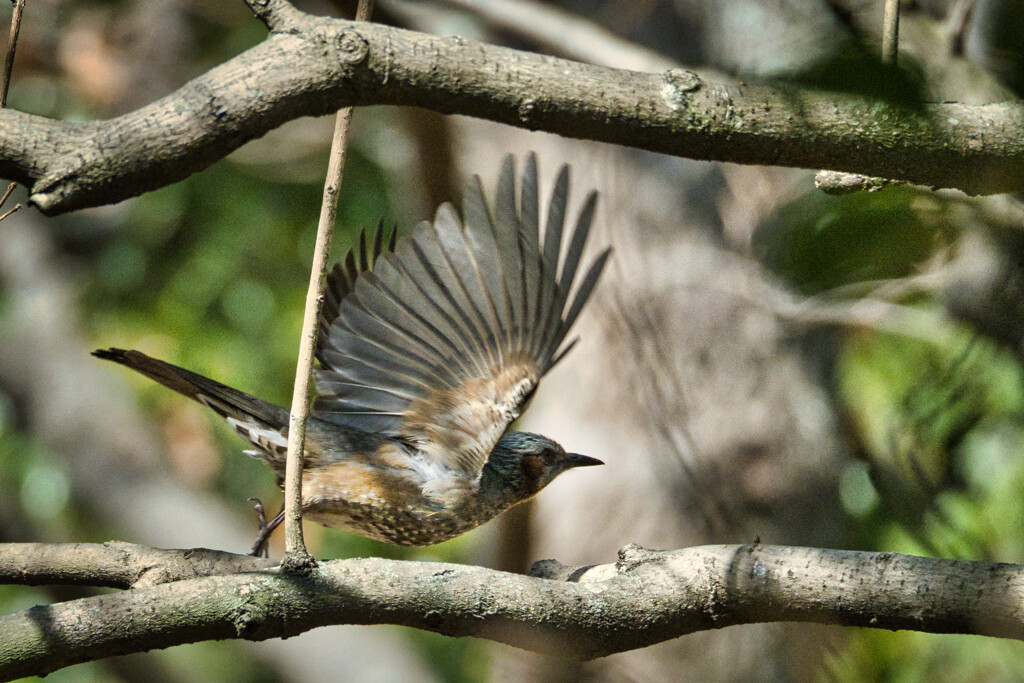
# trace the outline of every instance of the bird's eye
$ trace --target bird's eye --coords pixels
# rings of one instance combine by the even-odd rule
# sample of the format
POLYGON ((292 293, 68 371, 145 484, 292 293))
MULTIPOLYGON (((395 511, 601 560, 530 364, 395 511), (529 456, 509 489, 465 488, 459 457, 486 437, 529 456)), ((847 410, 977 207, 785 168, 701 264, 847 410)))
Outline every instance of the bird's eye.
POLYGON ((540 478, 546 468, 543 457, 536 455, 527 455, 522 458, 521 466, 526 476, 531 479, 536 480, 540 478))

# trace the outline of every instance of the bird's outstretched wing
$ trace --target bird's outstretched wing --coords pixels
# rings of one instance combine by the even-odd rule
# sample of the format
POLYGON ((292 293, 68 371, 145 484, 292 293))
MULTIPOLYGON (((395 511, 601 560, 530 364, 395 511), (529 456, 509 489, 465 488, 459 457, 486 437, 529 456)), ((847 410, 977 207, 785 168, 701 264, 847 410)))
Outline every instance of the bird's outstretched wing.
POLYGON ((567 166, 560 170, 548 208, 544 240, 541 244, 536 158, 530 154, 522 179, 519 207, 516 202, 514 161, 510 155, 502 165, 492 212, 476 177, 465 193, 462 219, 449 203, 441 206, 432 222, 422 222, 392 250, 382 250, 380 230, 371 253, 362 240, 359 258, 352 256, 331 274, 321 327, 314 416, 333 423, 402 440, 416 447, 432 461, 474 477, 480 473, 494 444, 518 416, 540 380, 572 347, 566 336, 592 292, 611 249, 606 249, 586 267, 584 275, 570 298, 595 209, 596 193, 588 195, 564 253, 562 243, 569 182, 567 166))

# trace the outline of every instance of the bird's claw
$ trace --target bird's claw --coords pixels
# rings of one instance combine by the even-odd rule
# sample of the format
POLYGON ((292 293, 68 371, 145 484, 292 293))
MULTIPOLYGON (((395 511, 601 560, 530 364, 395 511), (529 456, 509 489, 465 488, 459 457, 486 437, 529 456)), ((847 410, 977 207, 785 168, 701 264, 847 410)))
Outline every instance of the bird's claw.
POLYGON ((260 499, 255 497, 248 498, 248 502, 252 502, 256 513, 259 526, 261 530, 266 526, 266 522, 265 509, 260 499))
POLYGON ((249 554, 255 557, 269 557, 268 541, 271 534, 279 525, 283 519, 284 509, 268 523, 265 513, 265 509, 261 501, 254 497, 247 499, 253 503, 259 525, 259 531, 254 541, 249 554))

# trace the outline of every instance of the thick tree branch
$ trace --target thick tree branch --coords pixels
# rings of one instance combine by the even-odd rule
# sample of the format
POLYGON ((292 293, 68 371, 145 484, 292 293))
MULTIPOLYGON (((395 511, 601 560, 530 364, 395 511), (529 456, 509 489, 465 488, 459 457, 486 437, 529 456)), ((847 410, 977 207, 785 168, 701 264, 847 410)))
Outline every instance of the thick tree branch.
POLYGON ((19 543, 3 544, 0 556, 0 584, 41 585, 76 585, 127 589, 200 577, 228 574, 272 568, 275 562, 267 559, 202 548, 186 550, 166 550, 122 542, 109 542, 101 544, 75 544, 19 543))
POLYGON ((250 140, 296 117, 327 114, 345 106, 383 104, 418 106, 449 114, 464 114, 513 125, 699 159, 843 170, 984 194, 1024 189, 1024 106, 1014 103, 973 106, 953 104, 928 105, 920 115, 852 96, 791 88, 713 84, 683 70, 647 74, 594 66, 450 37, 437 37, 384 26, 313 17, 292 11, 272 13, 273 32, 259 45, 199 77, 157 102, 115 119, 78 124, 57 121, 10 110, 0 111, 0 175, 29 186, 33 203, 48 214, 114 202, 175 182, 204 168, 250 140))
MULTIPOLYGON (((947 633, 968 633, 1024 639, 1024 566, 905 556, 901 555, 756 545, 698 547, 661 553, 627 545, 616 564, 569 569, 549 560, 535 565, 533 577, 449 564, 366 559, 326 561, 307 577, 266 570, 183 580, 32 609, 0 619, 0 680, 45 673, 79 662, 206 639, 287 637, 327 624, 402 624, 454 636, 476 636, 558 656, 591 658, 645 646, 697 631, 755 622, 796 621, 947 633)), ((77 544, 56 548, 76 567, 89 552, 97 561, 118 564, 122 559, 104 549, 77 544)), ((122 576, 120 585, 132 583, 134 572, 106 565, 96 569, 103 576, 122 576)), ((117 546, 125 557, 143 557, 154 551, 117 546)), ((42 576, 59 579, 54 571, 45 571, 42 576)), ((81 582, 69 573, 68 582, 81 582)))

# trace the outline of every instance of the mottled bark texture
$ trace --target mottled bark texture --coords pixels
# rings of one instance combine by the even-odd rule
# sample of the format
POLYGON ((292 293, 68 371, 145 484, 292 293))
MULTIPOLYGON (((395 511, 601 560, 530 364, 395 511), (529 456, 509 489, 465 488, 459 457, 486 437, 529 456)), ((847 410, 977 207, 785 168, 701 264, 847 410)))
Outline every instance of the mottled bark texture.
MULTIPOLYGON (((549 560, 536 564, 530 577, 469 566, 370 559, 327 561, 307 576, 268 570, 191 578, 26 610, 0 619, 0 680, 43 674, 83 661, 208 639, 241 638, 253 640, 291 636, 326 624, 402 624, 453 636, 477 636, 543 653, 586 659, 645 646, 692 632, 745 623, 796 621, 1024 638, 1024 566, 914 557, 904 555, 755 545, 698 547, 661 553, 630 545, 622 549, 615 565, 571 568, 549 560)), ((139 558, 150 557, 154 550, 121 544, 113 548, 71 544, 48 550, 67 571, 67 582, 82 582, 74 567, 90 561, 101 575, 132 574, 139 558)), ((30 573, 3 566, 4 582, 35 583, 30 573)), ((182 551, 179 560, 166 559, 168 566, 185 567, 193 551, 182 551)), ((60 582, 59 572, 46 568, 45 580, 60 582)), ((11 547, 0 554, 20 554, 26 547, 11 547)))
POLYGON ((848 171, 982 194, 1024 190, 1024 107, 1017 102, 983 105, 933 104, 914 110, 848 95, 799 88, 712 83, 679 68, 654 74, 599 67, 462 39, 429 35, 384 26, 309 16, 279 2, 266 2, 261 14, 272 30, 264 42, 191 81, 164 98, 114 119, 82 123, 57 121, 12 110, 0 110, 0 176, 29 186, 31 202, 48 215, 115 202, 176 182, 212 164, 245 143, 297 117, 329 114, 344 106, 383 104, 423 107, 447 114, 463 114, 521 127, 699 159, 848 171))

